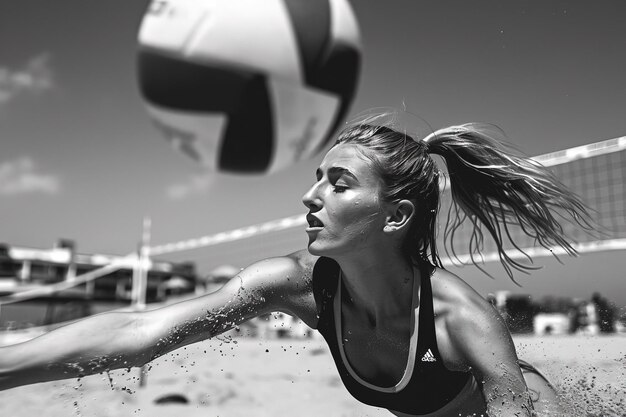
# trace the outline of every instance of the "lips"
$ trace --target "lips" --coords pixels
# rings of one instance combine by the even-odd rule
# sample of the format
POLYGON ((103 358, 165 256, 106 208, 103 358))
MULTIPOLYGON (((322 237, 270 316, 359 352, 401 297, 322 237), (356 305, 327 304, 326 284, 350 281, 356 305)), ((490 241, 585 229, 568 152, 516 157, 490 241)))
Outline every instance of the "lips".
POLYGON ((311 214, 306 215, 306 219, 310 228, 320 228, 324 226, 323 224, 318 218, 311 214))

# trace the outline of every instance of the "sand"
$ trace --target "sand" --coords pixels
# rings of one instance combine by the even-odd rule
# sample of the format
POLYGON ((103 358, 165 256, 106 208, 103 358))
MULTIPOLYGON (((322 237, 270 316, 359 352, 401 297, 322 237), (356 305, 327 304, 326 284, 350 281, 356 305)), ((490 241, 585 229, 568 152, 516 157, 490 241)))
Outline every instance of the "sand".
MULTIPOLYGON (((241 337, 207 341, 181 349, 154 362, 147 373, 145 386, 139 386, 139 370, 119 371, 84 378, 32 385, 0 392, 0 415, 4 417, 38 416, 55 417, 82 416, 107 417, 136 416, 172 417, 307 416, 344 417, 361 416, 391 416, 390 412, 361 404, 351 398, 341 383, 323 340, 298 340, 288 339, 268 340, 241 337), (174 395, 189 402, 185 404, 158 404, 154 401, 167 395, 174 395)), ((626 416, 626 337, 617 335, 607 337, 560 336, 542 337, 516 337, 515 342, 520 356, 538 366, 574 404, 572 416, 626 416)))

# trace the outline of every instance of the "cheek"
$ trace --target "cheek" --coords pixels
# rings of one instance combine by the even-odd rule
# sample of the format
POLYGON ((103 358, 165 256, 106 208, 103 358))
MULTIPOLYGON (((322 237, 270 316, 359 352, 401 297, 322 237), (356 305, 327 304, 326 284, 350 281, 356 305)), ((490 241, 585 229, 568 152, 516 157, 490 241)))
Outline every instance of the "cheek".
MULTIPOLYGON (((342 210, 338 218, 345 229, 346 232, 354 235, 367 233, 371 227, 376 224, 381 215, 380 208, 377 200, 367 199, 355 199, 342 210)), ((338 209, 336 213, 340 213, 338 209)))

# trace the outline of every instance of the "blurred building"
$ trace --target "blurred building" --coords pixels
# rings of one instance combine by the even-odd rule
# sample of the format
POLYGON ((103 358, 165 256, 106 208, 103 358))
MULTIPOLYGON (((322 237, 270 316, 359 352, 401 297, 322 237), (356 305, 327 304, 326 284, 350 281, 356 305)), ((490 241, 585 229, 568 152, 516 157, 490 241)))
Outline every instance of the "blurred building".
POLYGON ((534 334, 539 335, 561 335, 571 333, 571 320, 569 315, 561 313, 538 313, 533 318, 533 326, 534 334))
POLYGON ((486 297, 496 308, 504 319, 511 333, 533 333, 539 335, 578 333, 594 335, 601 333, 612 333, 622 330, 622 324, 619 319, 618 309, 598 293, 594 293, 589 300, 574 299, 568 297, 546 296, 535 302, 529 295, 513 295, 508 291, 499 291, 494 294, 490 294, 486 297))
POLYGON ((574 322, 572 332, 593 335, 597 335, 600 331, 598 313, 594 304, 589 301, 583 301, 579 303, 575 312, 576 316, 574 322))
POLYGON ((592 296, 591 301, 596 309, 597 315, 598 326, 601 333, 611 333, 615 332, 616 310, 607 299, 597 292, 594 292, 592 296))
POLYGON ((488 297, 505 321, 510 332, 513 333, 532 333, 534 328, 533 322, 537 309, 529 295, 512 294, 508 291, 499 291, 488 297))
MULTIPOLYGON (((133 261, 123 256, 104 254, 86 254, 76 252, 74 240, 60 239, 49 249, 22 247, 0 244, 0 301, 6 301, 0 304, 0 329, 40 326, 78 318, 130 304, 133 296, 133 261), (50 291, 57 283, 70 283, 83 274, 96 271, 100 268, 117 263, 120 267, 96 279, 57 291, 50 291), (21 301, 6 303, 25 291, 32 291, 40 294, 21 301)), ((172 295, 194 294, 198 281, 194 263, 188 262, 177 263, 151 259, 147 269, 146 303, 162 302, 172 295)))

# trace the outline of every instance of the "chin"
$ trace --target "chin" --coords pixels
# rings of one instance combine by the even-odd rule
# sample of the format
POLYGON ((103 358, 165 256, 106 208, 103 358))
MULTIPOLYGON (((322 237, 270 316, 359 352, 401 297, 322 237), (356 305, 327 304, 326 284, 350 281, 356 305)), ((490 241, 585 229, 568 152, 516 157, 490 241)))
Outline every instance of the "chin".
POLYGON ((336 247, 330 247, 326 245, 323 245, 316 241, 310 242, 307 248, 310 254, 317 256, 322 256, 332 258, 338 254, 342 252, 340 248, 336 247))
POLYGON ((319 248, 316 248, 314 244, 309 244, 307 248, 310 254, 317 256, 323 256, 323 249, 321 252, 319 248))
POLYGON ((328 248, 323 247, 326 246, 320 243, 320 242, 314 239, 313 239, 309 241, 307 248, 309 252, 313 255, 318 256, 326 256, 328 251, 328 248))

